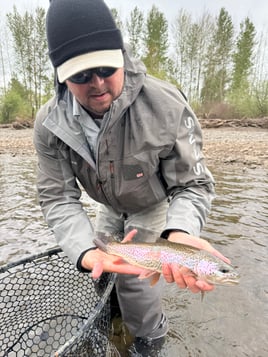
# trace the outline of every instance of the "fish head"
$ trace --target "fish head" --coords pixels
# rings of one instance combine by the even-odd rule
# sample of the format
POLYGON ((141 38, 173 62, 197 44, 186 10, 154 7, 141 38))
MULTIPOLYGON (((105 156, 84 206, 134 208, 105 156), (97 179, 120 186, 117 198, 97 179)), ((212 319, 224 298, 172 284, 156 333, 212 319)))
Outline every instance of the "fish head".
POLYGON ((213 268, 206 272, 204 279, 205 280, 209 283, 215 285, 237 285, 239 282, 239 278, 240 278, 239 274, 232 265, 226 263, 222 261, 221 261, 212 266, 214 267, 213 268))
POLYGON ((207 256, 207 259, 201 259, 198 263, 197 271, 196 271, 198 278, 205 281, 210 284, 217 285, 235 285, 239 283, 239 275, 233 266, 216 257, 212 256, 207 256))

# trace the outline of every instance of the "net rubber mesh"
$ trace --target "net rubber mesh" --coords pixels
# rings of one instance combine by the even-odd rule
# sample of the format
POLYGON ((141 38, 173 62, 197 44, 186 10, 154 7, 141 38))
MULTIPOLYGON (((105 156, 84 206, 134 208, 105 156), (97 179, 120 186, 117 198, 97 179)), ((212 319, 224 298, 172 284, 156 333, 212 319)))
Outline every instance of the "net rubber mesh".
POLYGON ((115 274, 103 274, 100 280, 94 281, 89 274, 79 272, 59 248, 0 267, 0 356, 14 357, 41 356, 86 356, 95 357, 118 355, 109 340, 110 316, 110 295, 115 279, 115 274))

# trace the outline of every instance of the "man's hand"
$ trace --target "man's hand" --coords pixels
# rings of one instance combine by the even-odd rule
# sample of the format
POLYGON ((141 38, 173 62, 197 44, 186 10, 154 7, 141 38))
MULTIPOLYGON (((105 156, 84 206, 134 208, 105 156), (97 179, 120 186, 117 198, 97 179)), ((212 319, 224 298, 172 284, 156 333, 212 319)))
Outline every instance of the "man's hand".
MULTIPOLYGON (((195 293, 209 291, 213 290, 214 286, 203 281, 197 279, 189 269, 180 266, 176 264, 163 264, 163 275, 166 281, 170 283, 175 282, 179 287, 183 289, 188 288, 191 292, 195 293)), ((209 242, 205 240, 188 234, 183 232, 171 232, 168 238, 168 240, 176 243, 180 243, 190 245, 195 247, 201 249, 205 250, 218 257, 229 264, 231 262, 212 246, 209 242)))
MULTIPOLYGON (((95 279, 99 278, 103 272, 111 272, 123 274, 131 274, 138 275, 143 274, 147 270, 130 264, 123 261, 125 260, 118 257, 104 253, 99 249, 94 249, 88 251, 84 256, 81 263, 84 268, 92 271, 92 277, 95 279)), ((128 233, 122 242, 130 241, 134 237, 138 230, 135 229, 128 233)))

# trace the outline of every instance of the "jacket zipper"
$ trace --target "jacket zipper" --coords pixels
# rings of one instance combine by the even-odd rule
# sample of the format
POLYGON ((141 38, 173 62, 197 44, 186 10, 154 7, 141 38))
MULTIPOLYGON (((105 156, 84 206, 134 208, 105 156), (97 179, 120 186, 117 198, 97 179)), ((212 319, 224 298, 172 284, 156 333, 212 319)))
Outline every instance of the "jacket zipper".
POLYGON ((111 186, 111 187, 114 200, 116 200, 115 195, 115 180, 114 165, 114 161, 110 161, 109 167, 110 169, 111 186))
MULTIPOLYGON (((108 118, 106 120, 104 127, 101 129, 100 130, 99 135, 97 139, 96 146, 96 168, 97 184, 97 189, 98 191, 101 190, 102 194, 105 198, 108 204, 110 204, 110 200, 107 197, 104 190, 103 189, 103 182, 98 178, 100 178, 99 165, 99 149, 100 137, 104 135, 103 134, 105 131, 107 127, 111 117, 111 112, 113 111, 111 110, 110 110, 108 118)), ((112 109, 113 103, 112 104, 111 109, 112 109)), ((107 143, 106 144, 107 146, 107 143)))
MULTIPOLYGON (((104 127, 102 129, 101 128, 97 139, 96 146, 96 169, 97 177, 100 177, 99 172, 99 149, 100 137, 104 135, 103 134, 105 131, 107 127, 111 117, 111 114, 112 110, 110 110, 109 115, 109 116, 106 120, 104 127)), ((112 102, 111 109, 112 109, 113 104, 112 102)))

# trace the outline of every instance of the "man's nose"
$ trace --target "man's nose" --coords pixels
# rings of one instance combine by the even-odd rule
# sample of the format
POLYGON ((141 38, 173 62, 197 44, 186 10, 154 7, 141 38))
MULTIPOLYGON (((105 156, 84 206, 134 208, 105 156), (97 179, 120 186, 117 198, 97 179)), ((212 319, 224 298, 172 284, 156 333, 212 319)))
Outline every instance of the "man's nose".
POLYGON ((102 84, 103 84, 104 80, 104 78, 100 77, 95 73, 93 73, 92 77, 89 83, 89 84, 94 86, 98 86, 102 84))

